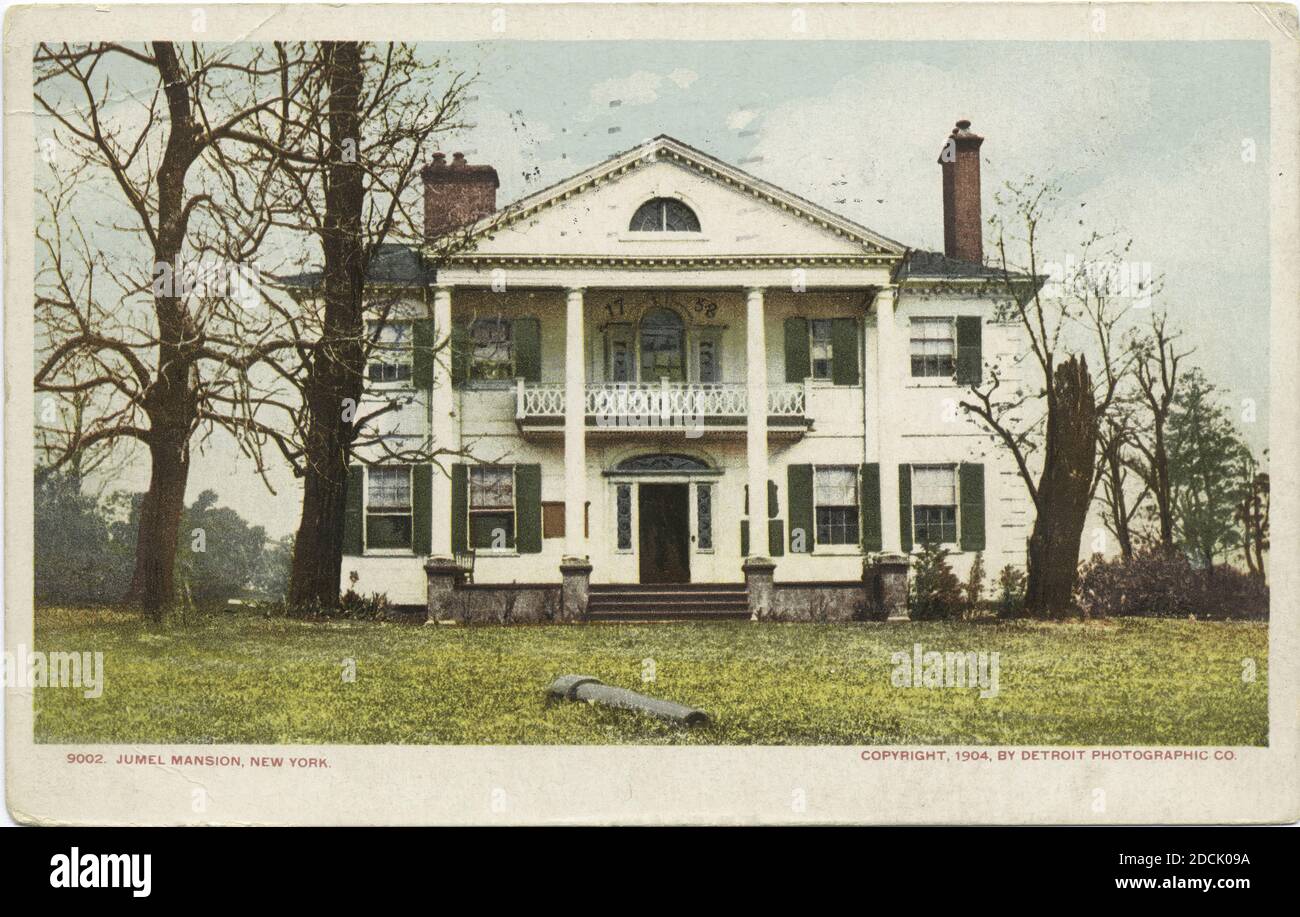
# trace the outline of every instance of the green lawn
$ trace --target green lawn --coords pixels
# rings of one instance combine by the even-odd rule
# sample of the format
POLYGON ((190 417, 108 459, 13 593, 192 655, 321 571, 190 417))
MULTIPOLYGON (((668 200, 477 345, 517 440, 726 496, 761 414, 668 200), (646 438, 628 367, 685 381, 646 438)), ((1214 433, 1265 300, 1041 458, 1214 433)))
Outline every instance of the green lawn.
POLYGON ((104 696, 91 700, 70 689, 36 691, 36 738, 41 742, 94 743, 755 744, 1263 745, 1267 743, 1267 626, 1260 623, 1125 620, 1060 624, 669 624, 478 628, 361 622, 317 623, 220 612, 163 627, 122 612, 43 609, 37 611, 36 649, 104 652, 104 696), (704 708, 715 718, 709 726, 688 730, 631 713, 571 703, 546 704, 543 692, 555 675, 575 672, 704 708), (999 695, 981 700, 977 690, 892 687, 892 654, 917 642, 928 650, 1000 652, 999 695), (1256 663, 1255 681, 1242 680, 1243 658, 1256 663), (346 659, 355 660, 355 681, 343 679, 346 659), (642 682, 651 659, 656 680, 642 682))

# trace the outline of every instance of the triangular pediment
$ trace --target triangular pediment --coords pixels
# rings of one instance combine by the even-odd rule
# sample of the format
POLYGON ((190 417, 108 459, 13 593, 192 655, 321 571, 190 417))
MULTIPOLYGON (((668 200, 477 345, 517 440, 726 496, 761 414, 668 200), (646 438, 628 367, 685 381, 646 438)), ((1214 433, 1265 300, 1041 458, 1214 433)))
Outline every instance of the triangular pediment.
POLYGON ((899 258, 907 251, 903 245, 669 137, 659 137, 504 208, 472 227, 467 258, 558 257, 639 258, 655 257, 730 258, 899 258), (631 218, 641 205, 654 198, 672 198, 693 209, 700 224, 700 232, 633 232, 631 218))

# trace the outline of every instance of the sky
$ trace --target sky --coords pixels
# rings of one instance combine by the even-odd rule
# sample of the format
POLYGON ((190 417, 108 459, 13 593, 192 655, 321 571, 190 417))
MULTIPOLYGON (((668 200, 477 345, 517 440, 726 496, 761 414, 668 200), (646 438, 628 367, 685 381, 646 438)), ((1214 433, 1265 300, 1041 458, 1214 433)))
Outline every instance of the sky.
MULTIPOLYGON (((1044 239, 1044 257, 1054 261, 1077 255, 1080 233, 1100 229, 1134 240, 1128 258, 1149 265, 1165 283, 1152 308, 1165 308, 1201 366, 1234 406, 1252 398, 1256 417, 1240 426, 1258 450, 1268 442, 1268 47, 1252 42, 500 42, 421 47, 421 52, 478 75, 467 116, 472 127, 442 147, 498 168, 502 205, 660 134, 667 134, 914 248, 942 249, 939 152, 956 119, 967 118, 982 136, 984 214, 988 215, 997 187, 1032 176, 1058 181, 1063 192, 1044 239)), ((278 493, 271 496, 231 444, 214 437, 195 458, 188 499, 209 486, 241 514, 278 536, 295 529, 299 493, 286 469, 270 475, 278 493)))

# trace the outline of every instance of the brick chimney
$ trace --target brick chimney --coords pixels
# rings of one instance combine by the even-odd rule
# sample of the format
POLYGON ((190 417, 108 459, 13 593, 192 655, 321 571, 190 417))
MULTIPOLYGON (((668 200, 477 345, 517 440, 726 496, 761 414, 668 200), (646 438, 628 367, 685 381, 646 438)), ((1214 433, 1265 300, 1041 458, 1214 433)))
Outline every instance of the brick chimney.
POLYGON ((425 192, 424 203, 425 237, 430 240, 470 224, 496 211, 496 191, 499 186, 498 174, 491 165, 468 165, 463 153, 455 152, 449 165, 444 153, 433 153, 433 161, 420 170, 425 192))
POLYGON ((984 138, 970 131, 971 121, 962 119, 957 122, 938 159, 942 172, 944 224, 944 253, 949 258, 976 263, 983 262, 979 150, 984 138))

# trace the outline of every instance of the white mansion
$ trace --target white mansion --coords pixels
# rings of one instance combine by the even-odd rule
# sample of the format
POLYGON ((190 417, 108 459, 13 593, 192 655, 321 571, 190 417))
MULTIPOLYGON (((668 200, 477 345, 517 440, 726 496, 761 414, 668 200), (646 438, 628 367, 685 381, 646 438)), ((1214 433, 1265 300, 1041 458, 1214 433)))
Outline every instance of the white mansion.
POLYGON ((665 617, 672 613, 798 616, 796 608, 819 603, 829 618, 895 610, 907 555, 929 539, 949 546, 959 576, 981 550, 988 570, 1023 563, 1029 504, 1014 470, 988 436, 957 407, 965 389, 996 363, 1003 378, 1015 378, 1019 329, 993 319, 1005 286, 982 262, 978 137, 963 120, 947 141, 934 194, 915 191, 920 201, 943 197, 945 253, 918 252, 663 135, 498 211, 495 170, 438 155, 423 172, 429 244, 455 231, 470 240, 432 270, 432 251, 389 250, 372 272, 372 282, 400 296, 368 371, 368 398, 402 397, 406 406, 379 419, 392 452, 423 443, 445 451, 436 464, 387 464, 363 449, 350 472, 343 582, 356 572, 359 591, 385 591, 393 603, 429 605, 431 617, 444 617, 515 591, 517 617, 665 617))

